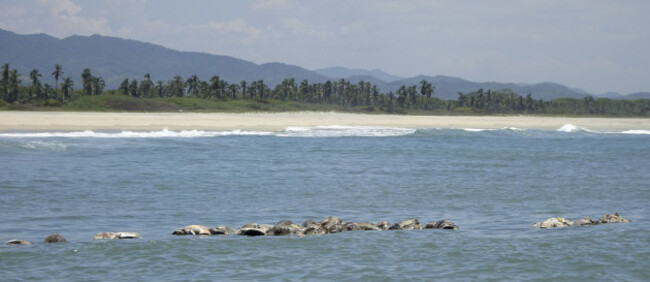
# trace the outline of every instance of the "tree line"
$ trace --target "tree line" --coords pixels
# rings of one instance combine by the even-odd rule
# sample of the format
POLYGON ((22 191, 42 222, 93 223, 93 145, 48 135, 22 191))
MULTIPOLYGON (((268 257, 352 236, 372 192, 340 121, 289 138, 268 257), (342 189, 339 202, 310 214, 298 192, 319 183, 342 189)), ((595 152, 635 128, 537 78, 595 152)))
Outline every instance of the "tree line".
MULTIPOLYGON (((42 75, 39 70, 33 69, 29 74, 29 79, 31 82, 31 86, 24 86, 21 76, 16 69, 11 69, 8 63, 4 63, 1 69, 0 76, 0 92, 2 101, 9 104, 18 103, 27 103, 35 101, 43 101, 52 100, 60 102, 70 101, 73 90, 74 84, 72 77, 64 77, 64 72, 60 64, 55 65, 51 74, 56 81, 53 90, 51 85, 41 82, 42 75), (59 79, 63 80, 59 84, 59 79), (60 85, 61 91, 58 90, 60 85)), ((82 84, 81 92, 87 95, 98 95, 102 93, 105 87, 105 81, 100 77, 93 76, 90 69, 86 68, 81 72, 82 84)))
MULTIPOLYGON (((247 100, 263 101, 268 100, 275 100, 287 102, 334 105, 343 111, 357 111, 397 113, 508 114, 552 114, 632 116, 646 116, 650 107, 650 99, 641 99, 632 101, 624 100, 598 99, 588 96, 583 99, 563 98, 547 101, 533 99, 531 94, 522 96, 509 89, 495 91, 480 89, 467 93, 459 92, 456 100, 441 100, 435 96, 435 86, 424 79, 415 85, 402 85, 394 92, 384 93, 375 85, 367 81, 361 81, 354 83, 344 79, 313 83, 303 80, 298 82, 293 78, 287 78, 272 88, 262 80, 250 81, 243 80, 237 83, 231 83, 215 75, 206 80, 201 80, 196 74, 185 78, 178 75, 166 81, 160 80, 154 82, 149 74, 145 74, 139 82, 137 78, 125 78, 117 89, 108 91, 136 98, 162 99, 174 97, 185 97, 218 101, 247 100)), ((29 73, 30 85, 23 85, 21 76, 16 69, 11 69, 8 64, 4 64, 1 71, 0 82, 0 93, 5 104, 26 103, 40 103, 45 106, 62 105, 80 96, 102 94, 106 85, 102 77, 94 76, 89 68, 84 69, 81 74, 82 85, 75 91, 72 77, 66 77, 61 65, 55 65, 51 74, 56 82, 54 86, 41 82, 42 75, 36 68, 29 73)))

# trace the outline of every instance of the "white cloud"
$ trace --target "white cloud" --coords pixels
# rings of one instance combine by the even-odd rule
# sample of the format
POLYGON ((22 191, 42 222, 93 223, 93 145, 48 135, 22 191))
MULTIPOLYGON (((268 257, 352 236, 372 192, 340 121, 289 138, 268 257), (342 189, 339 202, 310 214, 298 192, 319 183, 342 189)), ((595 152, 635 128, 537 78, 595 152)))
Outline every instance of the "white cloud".
POLYGON ((288 0, 256 0, 251 6, 252 9, 260 11, 264 11, 282 9, 291 8, 292 5, 290 4, 288 0))
POLYGON ((45 6, 55 15, 59 17, 73 17, 81 11, 81 7, 80 7, 73 2, 69 0, 58 1, 50 0, 40 0, 37 2, 43 6, 45 6))
POLYGON ((0 11, 0 18, 3 20, 2 27, 18 33, 45 33, 59 37, 65 37, 74 34, 90 34, 94 33, 111 34, 111 30, 107 24, 107 19, 100 17, 90 17, 84 14, 82 8, 74 2, 70 0, 57 1, 47 0, 39 0, 37 1, 16 1, 3 3, 5 6, 0 11))
POLYGON ((191 32, 196 32, 232 36, 239 39, 240 43, 247 45, 260 41, 262 39, 263 29, 252 26, 248 24, 242 19, 234 19, 221 22, 212 21, 206 24, 190 25, 187 29, 191 32))

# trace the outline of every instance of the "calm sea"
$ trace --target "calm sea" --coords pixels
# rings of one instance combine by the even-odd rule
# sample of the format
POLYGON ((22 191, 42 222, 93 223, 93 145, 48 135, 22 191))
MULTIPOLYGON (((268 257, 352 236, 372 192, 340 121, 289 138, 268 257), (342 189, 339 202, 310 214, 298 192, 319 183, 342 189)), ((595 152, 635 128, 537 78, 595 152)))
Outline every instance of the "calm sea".
POLYGON ((307 128, 289 128, 279 132, 207 131, 103 132, 0 132, 0 242, 21 238, 35 243, 29 246, 0 246, 0 280, 273 280, 550 280, 585 280, 650 281, 650 131, 600 132, 568 125, 556 130, 533 130, 510 128, 495 130, 465 129, 412 129, 332 126, 307 128), (445 218, 457 224, 461 230, 363 231, 303 237, 175 237, 171 232, 188 224, 227 225, 235 229, 247 223, 275 223, 286 218, 299 224, 308 219, 319 221, 330 215, 349 221, 398 221, 415 217, 424 223, 445 218), (633 220, 629 223, 539 230, 528 225, 555 216, 576 219, 585 216, 596 218, 614 212, 633 220), (140 240, 94 241, 93 234, 105 231, 128 231, 141 233, 140 240), (70 241, 64 244, 42 244, 43 238, 52 233, 60 233, 70 241))

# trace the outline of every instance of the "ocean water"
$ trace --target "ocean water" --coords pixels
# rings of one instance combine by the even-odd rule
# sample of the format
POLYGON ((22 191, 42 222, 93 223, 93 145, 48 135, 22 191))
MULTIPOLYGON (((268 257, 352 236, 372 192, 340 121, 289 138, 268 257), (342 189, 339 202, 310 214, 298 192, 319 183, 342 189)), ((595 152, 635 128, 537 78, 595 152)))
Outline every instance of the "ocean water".
POLYGON ((600 132, 568 125, 557 130, 504 129, 421 129, 329 126, 305 128, 294 127, 275 132, 211 131, 97 132, 0 132, 0 242, 21 238, 35 244, 28 246, 0 246, 0 281, 31 280, 85 281, 94 280, 425 280, 443 280, 650 281, 650 132, 642 130, 600 132), (446 218, 458 225, 460 230, 362 231, 302 237, 242 237, 238 236, 178 237, 170 234, 176 229, 189 224, 228 225, 234 229, 251 222, 273 224, 286 218, 300 224, 307 219, 319 220, 333 215, 347 221, 391 222, 417 217, 422 223, 446 218), (630 219, 631 223, 549 229, 534 229, 528 225, 556 216, 577 219, 587 215, 595 219, 614 211, 630 219), (138 240, 93 240, 93 234, 106 231, 136 231, 143 236, 138 240), (52 233, 60 233, 70 242, 62 244, 42 244, 43 238, 52 233))

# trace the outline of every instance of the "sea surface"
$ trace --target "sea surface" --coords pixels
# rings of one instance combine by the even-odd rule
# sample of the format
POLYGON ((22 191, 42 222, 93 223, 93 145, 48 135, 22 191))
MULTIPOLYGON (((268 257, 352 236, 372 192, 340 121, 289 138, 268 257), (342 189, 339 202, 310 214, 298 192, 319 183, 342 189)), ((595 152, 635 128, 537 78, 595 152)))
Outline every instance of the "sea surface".
POLYGON ((568 124, 556 130, 505 128, 496 130, 470 129, 422 129, 330 126, 304 128, 294 127, 274 132, 218 131, 92 132, 0 132, 0 242, 19 238, 34 243, 28 246, 0 246, 0 280, 110 281, 131 280, 278 280, 299 281, 310 280, 523 281, 650 281, 650 132, 642 130, 614 131, 595 131, 568 124), (235 229, 247 223, 273 223, 287 219, 299 224, 309 219, 319 221, 329 216, 339 217, 346 221, 398 221, 417 217, 422 223, 444 219, 454 222, 460 230, 360 231, 304 237, 175 236, 170 233, 188 224, 227 225, 235 229), (555 216, 576 219, 586 216, 595 219, 615 211, 633 222, 537 230, 529 225, 555 216), (107 231, 140 232, 142 240, 92 240, 95 233, 107 231), (57 232, 69 240, 62 244, 42 244, 44 237, 57 232))

